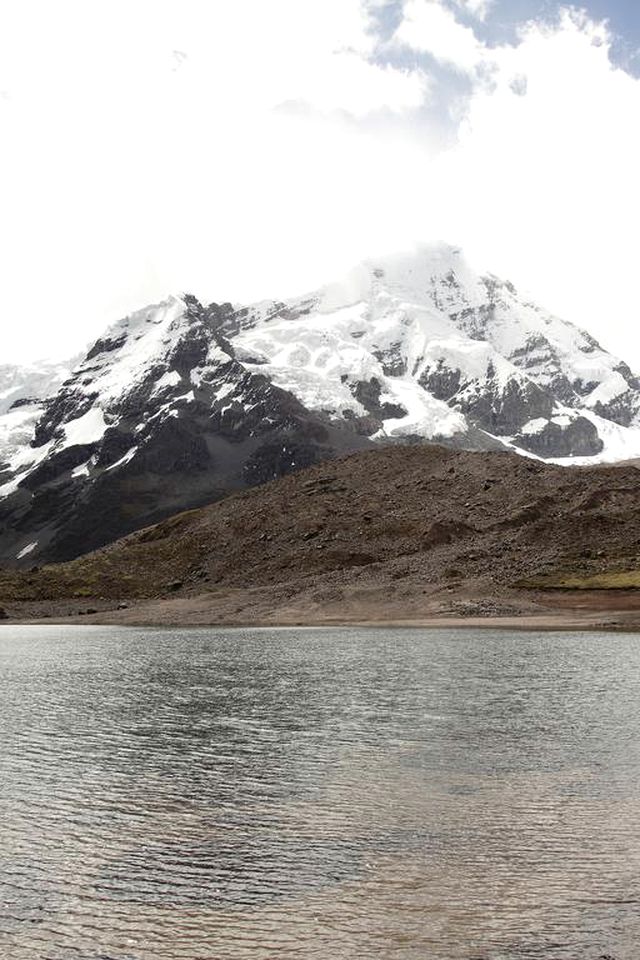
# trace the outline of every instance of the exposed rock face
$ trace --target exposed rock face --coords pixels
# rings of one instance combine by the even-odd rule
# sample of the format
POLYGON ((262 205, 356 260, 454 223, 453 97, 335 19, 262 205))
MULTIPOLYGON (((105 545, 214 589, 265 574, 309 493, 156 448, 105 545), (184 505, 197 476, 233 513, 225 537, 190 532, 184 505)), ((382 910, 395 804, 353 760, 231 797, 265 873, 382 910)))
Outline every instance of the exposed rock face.
POLYGON ((402 405, 397 403, 381 402, 381 383, 373 376, 369 381, 358 381, 351 386, 354 397, 376 420, 383 421, 389 419, 400 419, 407 416, 408 412, 402 405))
POLYGON ((361 449, 371 443, 347 421, 333 421, 323 414, 309 411, 291 394, 237 361, 231 343, 219 332, 220 320, 231 317, 231 306, 202 305, 191 296, 146 310, 124 321, 115 332, 97 342, 82 363, 46 406, 35 428, 30 465, 7 482, 8 495, 0 500, 0 555, 3 562, 32 563, 35 558, 59 561, 102 545, 127 532, 185 508, 211 501, 231 490, 266 481, 340 453, 361 449), (22 558, 18 555, 32 543, 36 545, 22 558))
POLYGON ((177 511, 217 499, 228 492, 273 479, 334 456, 388 441, 438 441, 452 447, 482 450, 512 449, 544 459, 640 456, 640 382, 625 363, 607 354, 589 335, 521 299, 511 284, 472 273, 457 250, 438 248, 364 264, 344 281, 303 297, 236 308, 228 303, 204 304, 189 294, 146 308, 114 325, 100 337, 70 375, 0 372, 0 385, 9 384, 5 408, 0 407, 0 563, 24 564, 70 558, 177 511), (46 399, 33 387, 49 384, 46 399))
POLYGON ((418 379, 419 385, 438 399, 448 402, 452 400, 461 389, 462 374, 459 369, 452 369, 448 367, 445 359, 441 357, 436 362, 434 366, 426 366, 418 379))
POLYGON ((553 456, 570 457, 592 457, 598 455, 603 450, 603 442, 599 437, 596 428, 592 422, 583 417, 578 417, 565 426, 549 421, 544 424, 539 432, 526 435, 520 434, 514 439, 518 446, 544 458, 550 456, 549 451, 553 451, 553 456))
MULTIPOLYGON (((499 383, 491 369, 484 390, 476 388, 474 392, 467 392, 459 402, 460 409, 467 414, 473 423, 490 433, 499 436, 508 436, 516 434, 531 419, 551 417, 554 407, 553 398, 534 383, 510 379, 504 384, 499 383)), ((549 456, 558 456, 553 451, 549 456)))

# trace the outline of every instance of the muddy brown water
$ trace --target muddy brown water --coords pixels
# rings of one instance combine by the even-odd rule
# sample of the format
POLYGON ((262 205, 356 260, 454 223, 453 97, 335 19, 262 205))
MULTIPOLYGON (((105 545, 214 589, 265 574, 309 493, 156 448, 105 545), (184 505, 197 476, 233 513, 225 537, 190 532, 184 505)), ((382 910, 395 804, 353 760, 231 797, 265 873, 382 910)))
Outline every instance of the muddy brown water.
POLYGON ((443 960, 502 960, 520 958, 635 960, 640 954, 640 637, 632 635, 517 633, 503 631, 358 629, 164 630, 97 627, 5 627, 0 628, 0 957, 4 960, 349 960, 356 958, 443 960))

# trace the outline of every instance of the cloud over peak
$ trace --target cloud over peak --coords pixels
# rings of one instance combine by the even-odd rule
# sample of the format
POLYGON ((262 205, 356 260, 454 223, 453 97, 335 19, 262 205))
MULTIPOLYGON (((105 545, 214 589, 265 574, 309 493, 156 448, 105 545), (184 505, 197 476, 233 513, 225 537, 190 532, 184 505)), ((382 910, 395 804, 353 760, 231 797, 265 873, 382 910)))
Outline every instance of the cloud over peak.
POLYGON ((359 258, 419 241, 448 240, 465 248, 477 264, 511 277, 552 308, 581 323, 620 350, 632 335, 640 367, 640 338, 636 335, 635 232, 640 213, 636 184, 640 155, 640 81, 610 63, 610 30, 576 9, 560 9, 552 19, 524 22, 509 43, 488 38, 497 7, 482 0, 240 0, 224 4, 201 0, 57 0, 25 0, 0 5, 0 175, 2 300, 9 327, 4 356, 26 354, 36 341, 42 352, 69 352, 123 312, 176 290, 190 289, 204 297, 243 300, 297 293, 328 280, 359 258))

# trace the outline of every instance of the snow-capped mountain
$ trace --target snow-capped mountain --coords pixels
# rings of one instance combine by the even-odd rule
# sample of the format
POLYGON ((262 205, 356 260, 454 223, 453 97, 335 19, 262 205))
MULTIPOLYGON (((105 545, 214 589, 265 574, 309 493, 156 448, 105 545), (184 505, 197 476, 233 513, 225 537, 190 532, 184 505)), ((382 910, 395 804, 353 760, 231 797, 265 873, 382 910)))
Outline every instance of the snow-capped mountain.
POLYGON ((230 305, 204 307, 188 295, 146 308, 110 328, 45 405, 35 425, 32 438, 0 466, 0 560, 25 564, 72 557, 185 508, 206 503, 234 489, 260 483, 322 459, 363 448, 372 443, 357 423, 335 422, 304 407, 300 401, 236 359, 233 346, 219 331, 234 311, 230 305))
POLYGON ((640 449, 640 382, 625 363, 605 352, 591 336, 521 298, 510 283, 471 272, 458 250, 444 247, 362 264, 343 282, 301 299, 251 308, 233 340, 235 348, 280 386, 294 393, 308 408, 323 410, 333 416, 361 416, 366 412, 381 420, 375 439, 413 437, 426 439, 455 438, 467 445, 495 442, 545 458, 618 459, 640 449))
POLYGON ((305 297, 244 307, 200 303, 194 296, 174 297, 136 313, 111 327, 62 384, 54 382, 44 405, 19 403, 0 417, 0 560, 25 564, 71 557, 168 515, 323 459, 385 441, 436 440, 474 449, 512 448, 528 455, 580 463, 640 455, 640 383, 626 364, 608 354, 587 334, 521 298, 511 284, 472 272, 457 249, 438 247, 364 263, 343 280, 305 297))

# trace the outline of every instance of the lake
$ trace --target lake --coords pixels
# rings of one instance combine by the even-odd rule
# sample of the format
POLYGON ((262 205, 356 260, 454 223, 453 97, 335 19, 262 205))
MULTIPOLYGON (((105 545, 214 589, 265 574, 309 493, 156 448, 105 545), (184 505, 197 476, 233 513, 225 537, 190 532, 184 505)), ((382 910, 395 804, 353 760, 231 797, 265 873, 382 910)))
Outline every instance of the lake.
POLYGON ((4 960, 367 960, 510 960, 514 958, 638 960, 640 945, 640 636, 413 629, 162 630, 97 627, 5 627, 0 628, 0 957, 4 960))

